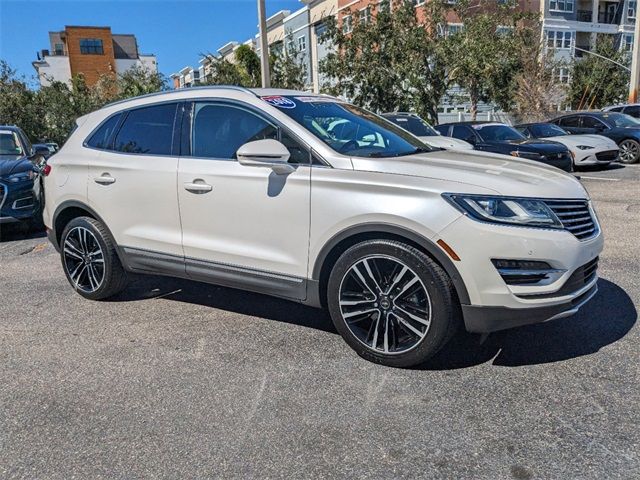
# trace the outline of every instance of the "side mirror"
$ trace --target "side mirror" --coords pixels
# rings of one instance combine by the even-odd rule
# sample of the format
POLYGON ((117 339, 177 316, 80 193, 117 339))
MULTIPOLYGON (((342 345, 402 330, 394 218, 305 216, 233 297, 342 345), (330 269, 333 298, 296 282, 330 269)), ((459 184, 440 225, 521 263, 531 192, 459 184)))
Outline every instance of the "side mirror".
POLYGON ((278 174, 288 174, 294 171, 295 167, 288 163, 290 153, 286 147, 279 141, 271 139, 265 139, 246 143, 239 148, 236 153, 237 159, 240 164, 245 166, 260 167, 268 167, 278 174))

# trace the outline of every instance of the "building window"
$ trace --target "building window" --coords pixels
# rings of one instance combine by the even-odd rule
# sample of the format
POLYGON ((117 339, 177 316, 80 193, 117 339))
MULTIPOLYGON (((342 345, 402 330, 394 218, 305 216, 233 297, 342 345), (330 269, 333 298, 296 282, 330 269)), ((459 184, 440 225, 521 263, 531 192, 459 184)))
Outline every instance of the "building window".
POLYGON ((305 36, 302 36, 298 37, 298 50, 299 52, 303 52, 306 51, 306 38, 305 36))
POLYGON ((342 32, 346 34, 352 32, 353 28, 352 21, 352 17, 351 15, 347 15, 342 18, 342 32))
POLYGON ((378 12, 383 13, 389 13, 390 9, 389 0, 379 0, 378 5, 378 12))
POLYGON ((104 53, 103 48, 103 43, 101 39, 80 39, 80 50, 81 54, 97 54, 101 55, 104 53))
POLYGON ((371 8, 368 6, 360 11, 360 13, 361 17, 360 17, 363 24, 367 24, 371 22, 371 8))
POLYGON ((563 12, 567 12, 572 13, 574 10, 574 0, 550 0, 549 5, 549 10, 552 11, 563 12))
POLYGON ((556 82, 564 84, 568 84, 570 79, 570 69, 568 68, 556 68, 553 72, 554 78, 556 82))
POLYGON ((622 39, 621 48, 623 51, 632 52, 633 48, 634 39, 634 35, 632 34, 624 34, 622 39))
POLYGON ((417 7, 418 6, 423 5, 425 2, 425 0, 412 0, 413 5, 417 7))
POLYGON ((548 30, 547 33, 547 47, 552 49, 567 50, 571 48, 572 38, 572 31, 556 31, 548 30))
POLYGON ((449 36, 454 35, 463 31, 463 24, 447 24, 446 29, 446 35, 449 36))
POLYGON ((627 14, 627 18, 630 20, 635 20, 636 17, 637 1, 629 1, 628 3, 627 14))
POLYGON ((291 54, 295 53, 295 44, 293 39, 291 38, 290 37, 287 41, 286 52, 287 54, 291 54))
POLYGON ((64 47, 62 43, 56 43, 54 46, 54 53, 56 56, 60 56, 64 55, 64 47))

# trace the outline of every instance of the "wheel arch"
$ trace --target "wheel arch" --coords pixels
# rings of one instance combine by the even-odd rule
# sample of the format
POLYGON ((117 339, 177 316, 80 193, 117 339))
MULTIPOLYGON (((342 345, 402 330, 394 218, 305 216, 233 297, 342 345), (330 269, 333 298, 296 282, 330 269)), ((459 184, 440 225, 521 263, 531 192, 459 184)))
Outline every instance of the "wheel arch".
POLYGON ((415 247, 427 255, 444 269, 451 279, 461 304, 470 304, 468 291, 453 261, 434 243, 416 232, 396 225, 380 223, 368 223, 349 227, 333 236, 322 248, 315 260, 312 272, 312 279, 318 286, 318 300, 321 305, 326 305, 326 288, 331 269, 341 254, 352 246, 363 241, 376 239, 393 240, 401 241, 415 247))
POLYGON ((84 203, 76 200, 67 200, 59 205, 54 212, 52 220, 52 235, 50 235, 50 239, 54 241, 54 245, 58 250, 60 244, 61 236, 65 226, 76 217, 87 216, 101 222, 111 235, 111 233, 102 218, 90 207, 84 203))

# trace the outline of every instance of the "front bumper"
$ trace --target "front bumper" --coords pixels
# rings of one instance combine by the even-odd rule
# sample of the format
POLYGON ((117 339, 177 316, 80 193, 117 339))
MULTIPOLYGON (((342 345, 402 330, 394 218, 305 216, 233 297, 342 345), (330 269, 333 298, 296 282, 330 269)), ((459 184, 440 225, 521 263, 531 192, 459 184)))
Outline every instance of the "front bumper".
POLYGON ((579 151, 576 155, 575 164, 579 166, 596 165, 607 165, 615 161, 617 161, 619 153, 619 149, 604 148, 597 150, 593 150, 579 151))
POLYGON ((597 275, 594 271, 581 282, 575 280, 585 266, 596 262, 603 247, 603 236, 600 232, 592 238, 581 240, 568 231, 504 226, 478 222, 463 215, 437 235, 450 246, 461 259, 455 264, 469 294, 469 303, 462 306, 466 330, 473 332, 489 332, 542 322, 571 315, 597 293, 597 275), (533 284, 507 284, 493 264, 491 259, 507 259, 546 262, 560 273, 550 281, 533 284))
POLYGON ((40 193, 39 183, 31 180, 14 183, 0 180, 0 223, 9 223, 31 219, 40 209, 40 193))

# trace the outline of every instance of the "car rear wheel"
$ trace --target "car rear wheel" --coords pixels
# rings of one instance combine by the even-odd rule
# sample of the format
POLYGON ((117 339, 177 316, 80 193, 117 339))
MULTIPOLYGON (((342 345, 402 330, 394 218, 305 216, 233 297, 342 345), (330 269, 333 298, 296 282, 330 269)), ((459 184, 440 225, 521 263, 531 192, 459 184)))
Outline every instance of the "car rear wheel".
POLYGON ((425 362, 444 346, 454 333, 459 323, 459 308, 456 295, 449 278, 439 265, 422 252, 401 242, 385 240, 371 240, 353 246, 343 253, 334 266, 328 282, 327 301, 333 322, 347 343, 360 355, 367 360, 393 367, 410 367, 425 362))
POLYGON ((627 139, 622 141, 619 146, 620 150, 619 155, 620 162, 627 164, 630 164, 638 162, 640 155, 640 143, 636 142, 637 141, 631 139, 627 139))
POLYGON ((72 220, 66 225, 61 238, 61 256, 63 268, 68 280, 72 286, 79 294, 88 299, 97 300, 108 298, 120 292, 125 288, 127 281, 127 275, 121 264, 116 251, 115 243, 107 229, 98 221, 88 217, 79 217, 72 220))

